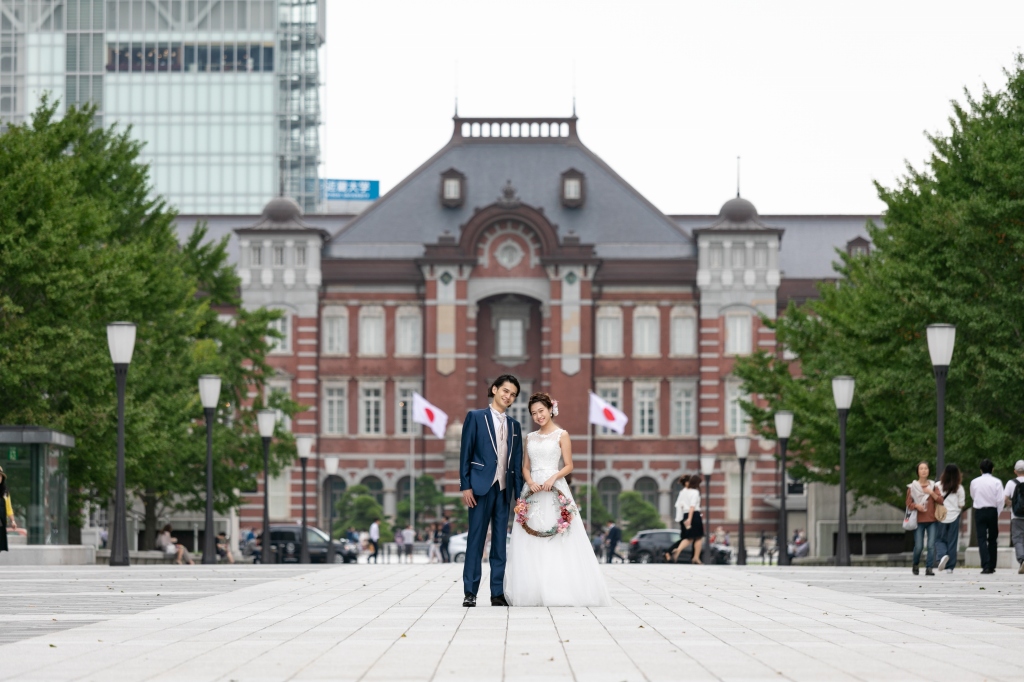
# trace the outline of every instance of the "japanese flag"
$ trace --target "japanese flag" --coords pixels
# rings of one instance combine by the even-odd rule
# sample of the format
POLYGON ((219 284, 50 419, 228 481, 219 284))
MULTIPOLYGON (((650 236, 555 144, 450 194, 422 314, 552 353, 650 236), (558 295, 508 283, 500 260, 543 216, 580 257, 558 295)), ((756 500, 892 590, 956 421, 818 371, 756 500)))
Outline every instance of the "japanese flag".
POLYGON ((628 417, 621 411, 592 392, 589 397, 589 423, 607 428, 621 435, 624 433, 625 427, 628 422, 628 417))
POLYGON ((412 418, 414 422, 424 425, 430 428, 439 439, 444 439, 449 415, 430 403, 419 394, 414 392, 412 396, 412 418))

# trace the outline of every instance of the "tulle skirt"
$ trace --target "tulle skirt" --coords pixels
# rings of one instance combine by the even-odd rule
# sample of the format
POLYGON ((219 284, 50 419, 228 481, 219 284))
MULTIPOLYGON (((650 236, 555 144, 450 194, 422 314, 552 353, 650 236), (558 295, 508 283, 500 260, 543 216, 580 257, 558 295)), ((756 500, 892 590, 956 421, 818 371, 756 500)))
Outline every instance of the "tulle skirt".
MULTIPOLYGON (((608 590, 582 520, 577 512, 573 518, 567 532, 549 537, 536 537, 527 533, 519 523, 513 522, 504 580, 504 593, 511 606, 606 606, 610 604, 608 590)), ((550 528, 555 525, 560 509, 553 493, 540 492, 534 494, 529 525, 538 530, 550 528)), ((555 485, 564 494, 573 499, 563 479, 555 485)))

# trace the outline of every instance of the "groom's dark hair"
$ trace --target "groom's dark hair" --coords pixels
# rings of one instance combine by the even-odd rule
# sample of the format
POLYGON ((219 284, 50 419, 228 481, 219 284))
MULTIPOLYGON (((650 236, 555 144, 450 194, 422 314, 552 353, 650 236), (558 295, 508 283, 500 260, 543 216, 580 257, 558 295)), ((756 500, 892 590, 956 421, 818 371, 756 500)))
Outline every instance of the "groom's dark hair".
POLYGON ((513 384, 516 389, 517 397, 521 390, 520 385, 516 377, 510 374, 505 374, 496 378, 494 382, 491 384, 488 395, 489 398, 493 398, 497 390, 506 382, 513 384))

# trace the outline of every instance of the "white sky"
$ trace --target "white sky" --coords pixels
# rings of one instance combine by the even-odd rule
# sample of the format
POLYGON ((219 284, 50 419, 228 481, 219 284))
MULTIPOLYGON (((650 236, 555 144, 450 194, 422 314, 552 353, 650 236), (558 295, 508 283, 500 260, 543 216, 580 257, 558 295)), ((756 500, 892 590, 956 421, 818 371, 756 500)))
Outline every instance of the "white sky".
POLYGON ((715 213, 735 191, 735 158, 742 155, 742 192, 764 213, 856 213, 881 211, 872 180, 892 185, 908 161, 919 167, 930 149, 923 132, 947 130, 951 99, 961 99, 964 86, 977 94, 984 83, 998 90, 1024 41, 1024 1, 747 2, 562 1, 328 0, 327 41, 323 54, 324 110, 322 178, 379 179, 384 193, 449 141, 456 86, 462 116, 569 116, 575 79, 580 138, 665 213, 715 213))

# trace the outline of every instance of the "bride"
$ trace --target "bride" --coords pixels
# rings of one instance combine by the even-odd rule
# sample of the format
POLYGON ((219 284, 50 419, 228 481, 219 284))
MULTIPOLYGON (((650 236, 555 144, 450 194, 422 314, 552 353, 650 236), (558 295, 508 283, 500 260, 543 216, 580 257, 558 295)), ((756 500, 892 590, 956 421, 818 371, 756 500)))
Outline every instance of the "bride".
MULTIPOLYGON (((504 593, 512 606, 605 606, 610 604, 610 598, 579 511, 574 513, 567 529, 544 538, 532 535, 518 522, 513 522, 504 583, 504 593)), ((557 408, 547 393, 534 393, 529 400, 528 407, 538 430, 527 435, 522 464, 525 484, 520 501, 529 493, 534 493, 527 501, 526 522, 531 530, 543 532, 558 527, 561 511, 557 496, 560 491, 570 505, 575 504, 564 477, 573 471, 570 437, 551 420, 557 413, 557 408)))

